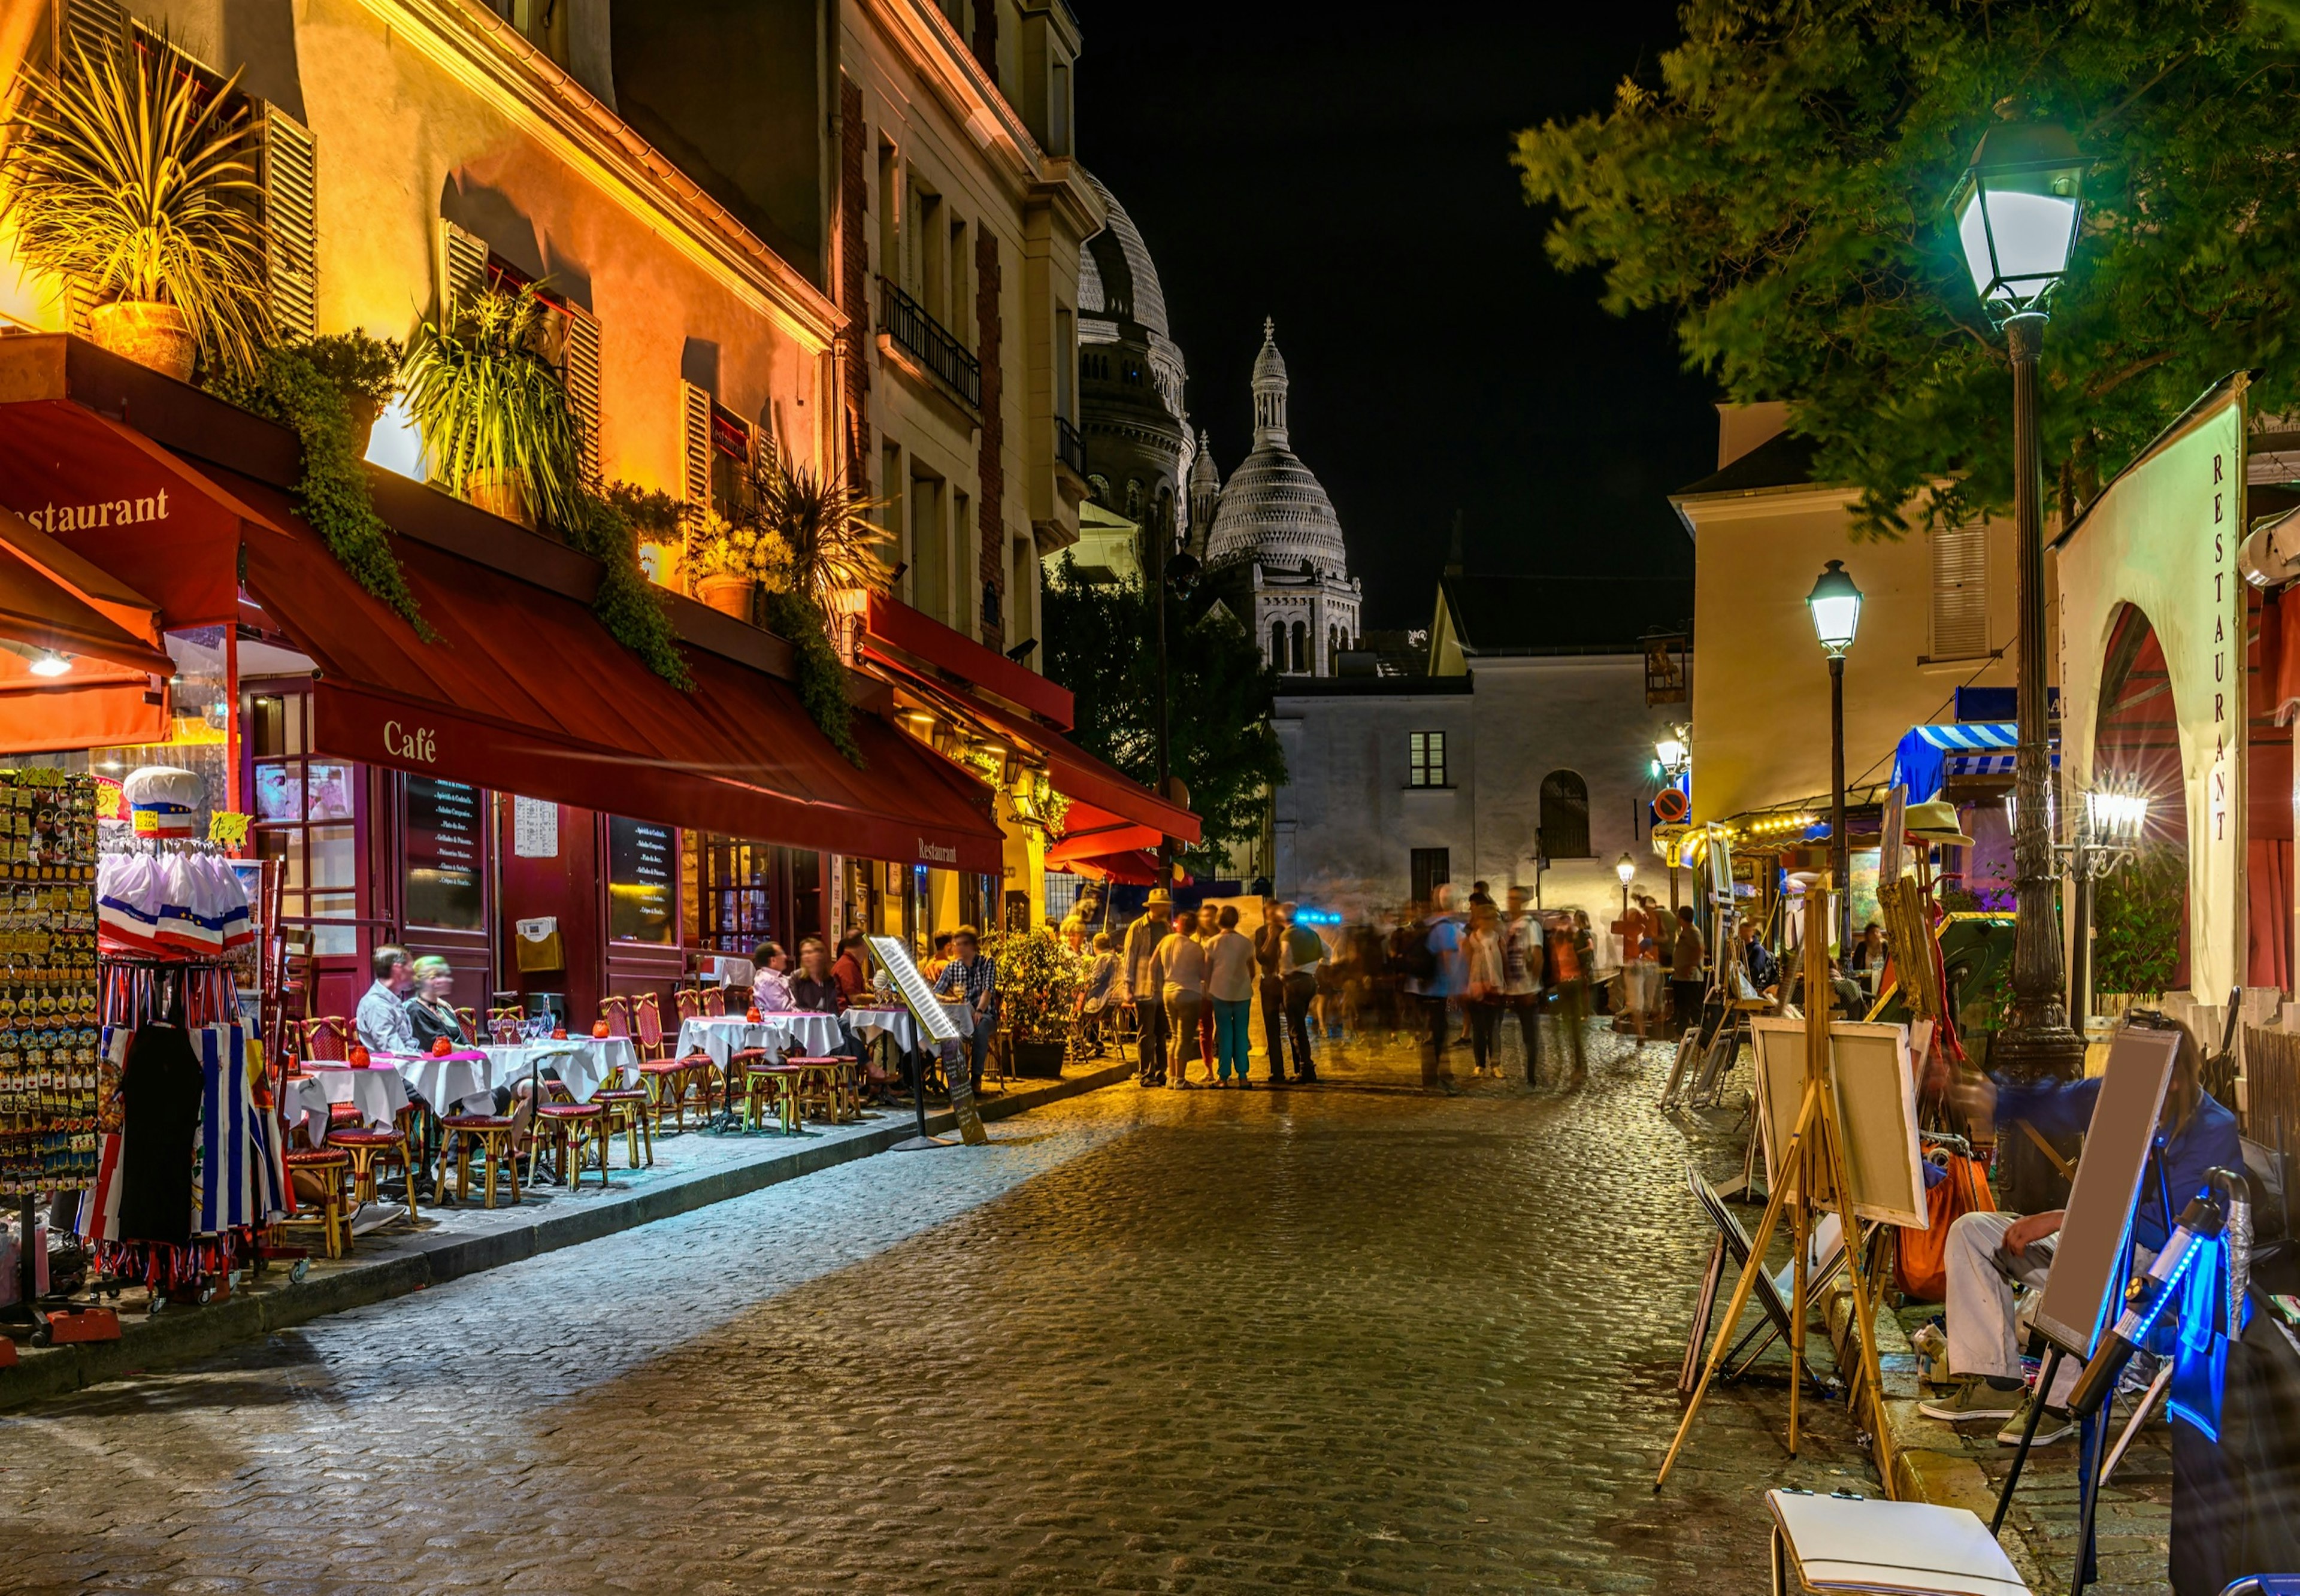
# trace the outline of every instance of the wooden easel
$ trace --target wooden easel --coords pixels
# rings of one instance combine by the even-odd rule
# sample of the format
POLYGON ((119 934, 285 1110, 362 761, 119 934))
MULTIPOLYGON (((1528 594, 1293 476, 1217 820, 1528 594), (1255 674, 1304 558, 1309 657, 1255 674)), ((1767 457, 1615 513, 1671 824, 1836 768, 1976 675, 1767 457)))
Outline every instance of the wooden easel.
POLYGON ((1789 1384, 1788 1450, 1793 1458, 1798 1451, 1806 1323, 1809 1312, 1809 1262, 1815 1208, 1832 1203, 1840 1218, 1859 1347, 1859 1362, 1847 1384, 1847 1401, 1871 1439, 1874 1458, 1888 1497, 1894 1492, 1894 1468, 1875 1342, 1874 1300, 1852 1201, 1843 1134, 1831 1079, 1829 1020, 1829 881, 1825 874, 1807 885, 1804 938, 1807 1069, 1796 1124, 1781 1161, 1796 1171, 1795 1182, 1783 1181, 1771 1192, 1738 1284, 1682 1420, 1654 1485, 1659 1492, 1683 1449, 1707 1392, 1734 1343, 1738 1322, 1764 1269, 1767 1250, 1786 1210, 1790 1223, 1794 1278, 1789 1325, 1793 1376, 1789 1384))

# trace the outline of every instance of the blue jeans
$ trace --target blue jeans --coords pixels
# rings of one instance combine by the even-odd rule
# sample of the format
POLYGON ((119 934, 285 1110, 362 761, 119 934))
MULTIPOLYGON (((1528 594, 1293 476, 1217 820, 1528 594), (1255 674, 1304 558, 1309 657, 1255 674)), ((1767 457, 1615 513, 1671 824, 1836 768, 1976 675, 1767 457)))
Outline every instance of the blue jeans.
POLYGON ((1246 1078, 1250 1045, 1250 1027, 1251 999, 1228 1000, 1211 999, 1213 1013, 1217 1075, 1217 1079, 1227 1079, 1233 1074, 1241 1082, 1246 1078))

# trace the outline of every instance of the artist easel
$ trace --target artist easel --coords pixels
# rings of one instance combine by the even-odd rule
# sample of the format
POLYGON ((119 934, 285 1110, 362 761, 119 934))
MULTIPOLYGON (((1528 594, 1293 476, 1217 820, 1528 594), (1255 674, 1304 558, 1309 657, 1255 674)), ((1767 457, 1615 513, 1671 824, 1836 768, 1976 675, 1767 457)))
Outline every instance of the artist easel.
MULTIPOLYGON (((1732 1298, 1682 1420, 1654 1484, 1659 1492, 1689 1436, 1710 1385, 1729 1356, 1742 1313, 1765 1269, 1766 1251, 1786 1211, 1790 1222, 1793 1279, 1788 1332, 1793 1367, 1804 1367, 1812 1284, 1808 1277, 1814 1212, 1823 1190, 1838 1212, 1853 1299, 1860 1361, 1847 1384, 1847 1397, 1870 1440, 1887 1495, 1894 1490, 1894 1468, 1875 1342, 1874 1301, 1860 1241, 1831 1071, 1828 1005, 1808 1003, 1804 1087, 1795 1129, 1780 1161, 1798 1175, 1771 1192, 1732 1298)), ((1828 991, 1829 877, 1806 877, 1803 943, 1806 991, 1816 995, 1828 991)), ((1788 1451, 1794 1457, 1798 1449, 1803 1380, 1793 1376, 1789 1387, 1788 1451)))

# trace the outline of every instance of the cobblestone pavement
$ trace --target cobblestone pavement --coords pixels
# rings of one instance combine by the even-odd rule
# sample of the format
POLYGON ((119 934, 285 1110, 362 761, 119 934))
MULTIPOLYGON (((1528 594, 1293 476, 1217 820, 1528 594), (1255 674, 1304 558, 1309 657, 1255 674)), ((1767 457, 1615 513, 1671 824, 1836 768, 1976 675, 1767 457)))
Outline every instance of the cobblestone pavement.
POLYGON ((1652 1107, 1662 1051, 1635 1065, 1606 1037, 1579 1093, 1480 1080, 1450 1101, 1420 1094, 1409 1051, 1345 1049, 1319 1086, 1280 1093, 1107 1089, 997 1126, 993 1148, 881 1157, 273 1337, 269 1343, 0 1418, 0 1592, 679 1592, 1763 1590, 1763 1487, 1875 1488, 1840 1409, 1814 1409, 1804 1456, 1782 1453, 1783 1384, 1759 1380, 1713 1397, 1665 1493, 1650 1485, 1680 1409, 1672 1388, 1706 1241, 1683 1195, 1684 1134, 1652 1107))

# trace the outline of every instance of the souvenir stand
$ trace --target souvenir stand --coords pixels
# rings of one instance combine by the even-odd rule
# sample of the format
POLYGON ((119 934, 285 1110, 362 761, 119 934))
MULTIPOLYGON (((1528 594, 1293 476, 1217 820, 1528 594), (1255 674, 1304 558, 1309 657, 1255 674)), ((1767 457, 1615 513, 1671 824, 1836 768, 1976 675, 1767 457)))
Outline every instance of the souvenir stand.
POLYGON ((45 1341, 46 1320, 34 1310, 42 1295, 46 1244, 38 1216, 40 1198, 68 1199, 90 1186, 96 1170, 98 1103, 97 958, 93 891, 96 847, 94 781, 48 768, 0 770, 0 1191, 16 1217, 18 1280, 9 1296, 13 1318, 35 1324, 35 1341, 45 1341))
POLYGON ((259 1233, 289 1208, 279 1123, 263 1069, 263 1041, 248 1031, 233 964, 255 938, 245 885, 217 845, 191 834, 204 796, 200 777, 188 771, 152 766, 131 773, 121 785, 131 823, 106 840, 96 862, 101 1137, 92 1185, 77 1227, 106 1273, 163 1297, 209 1297, 233 1268, 257 1256, 259 1233))

